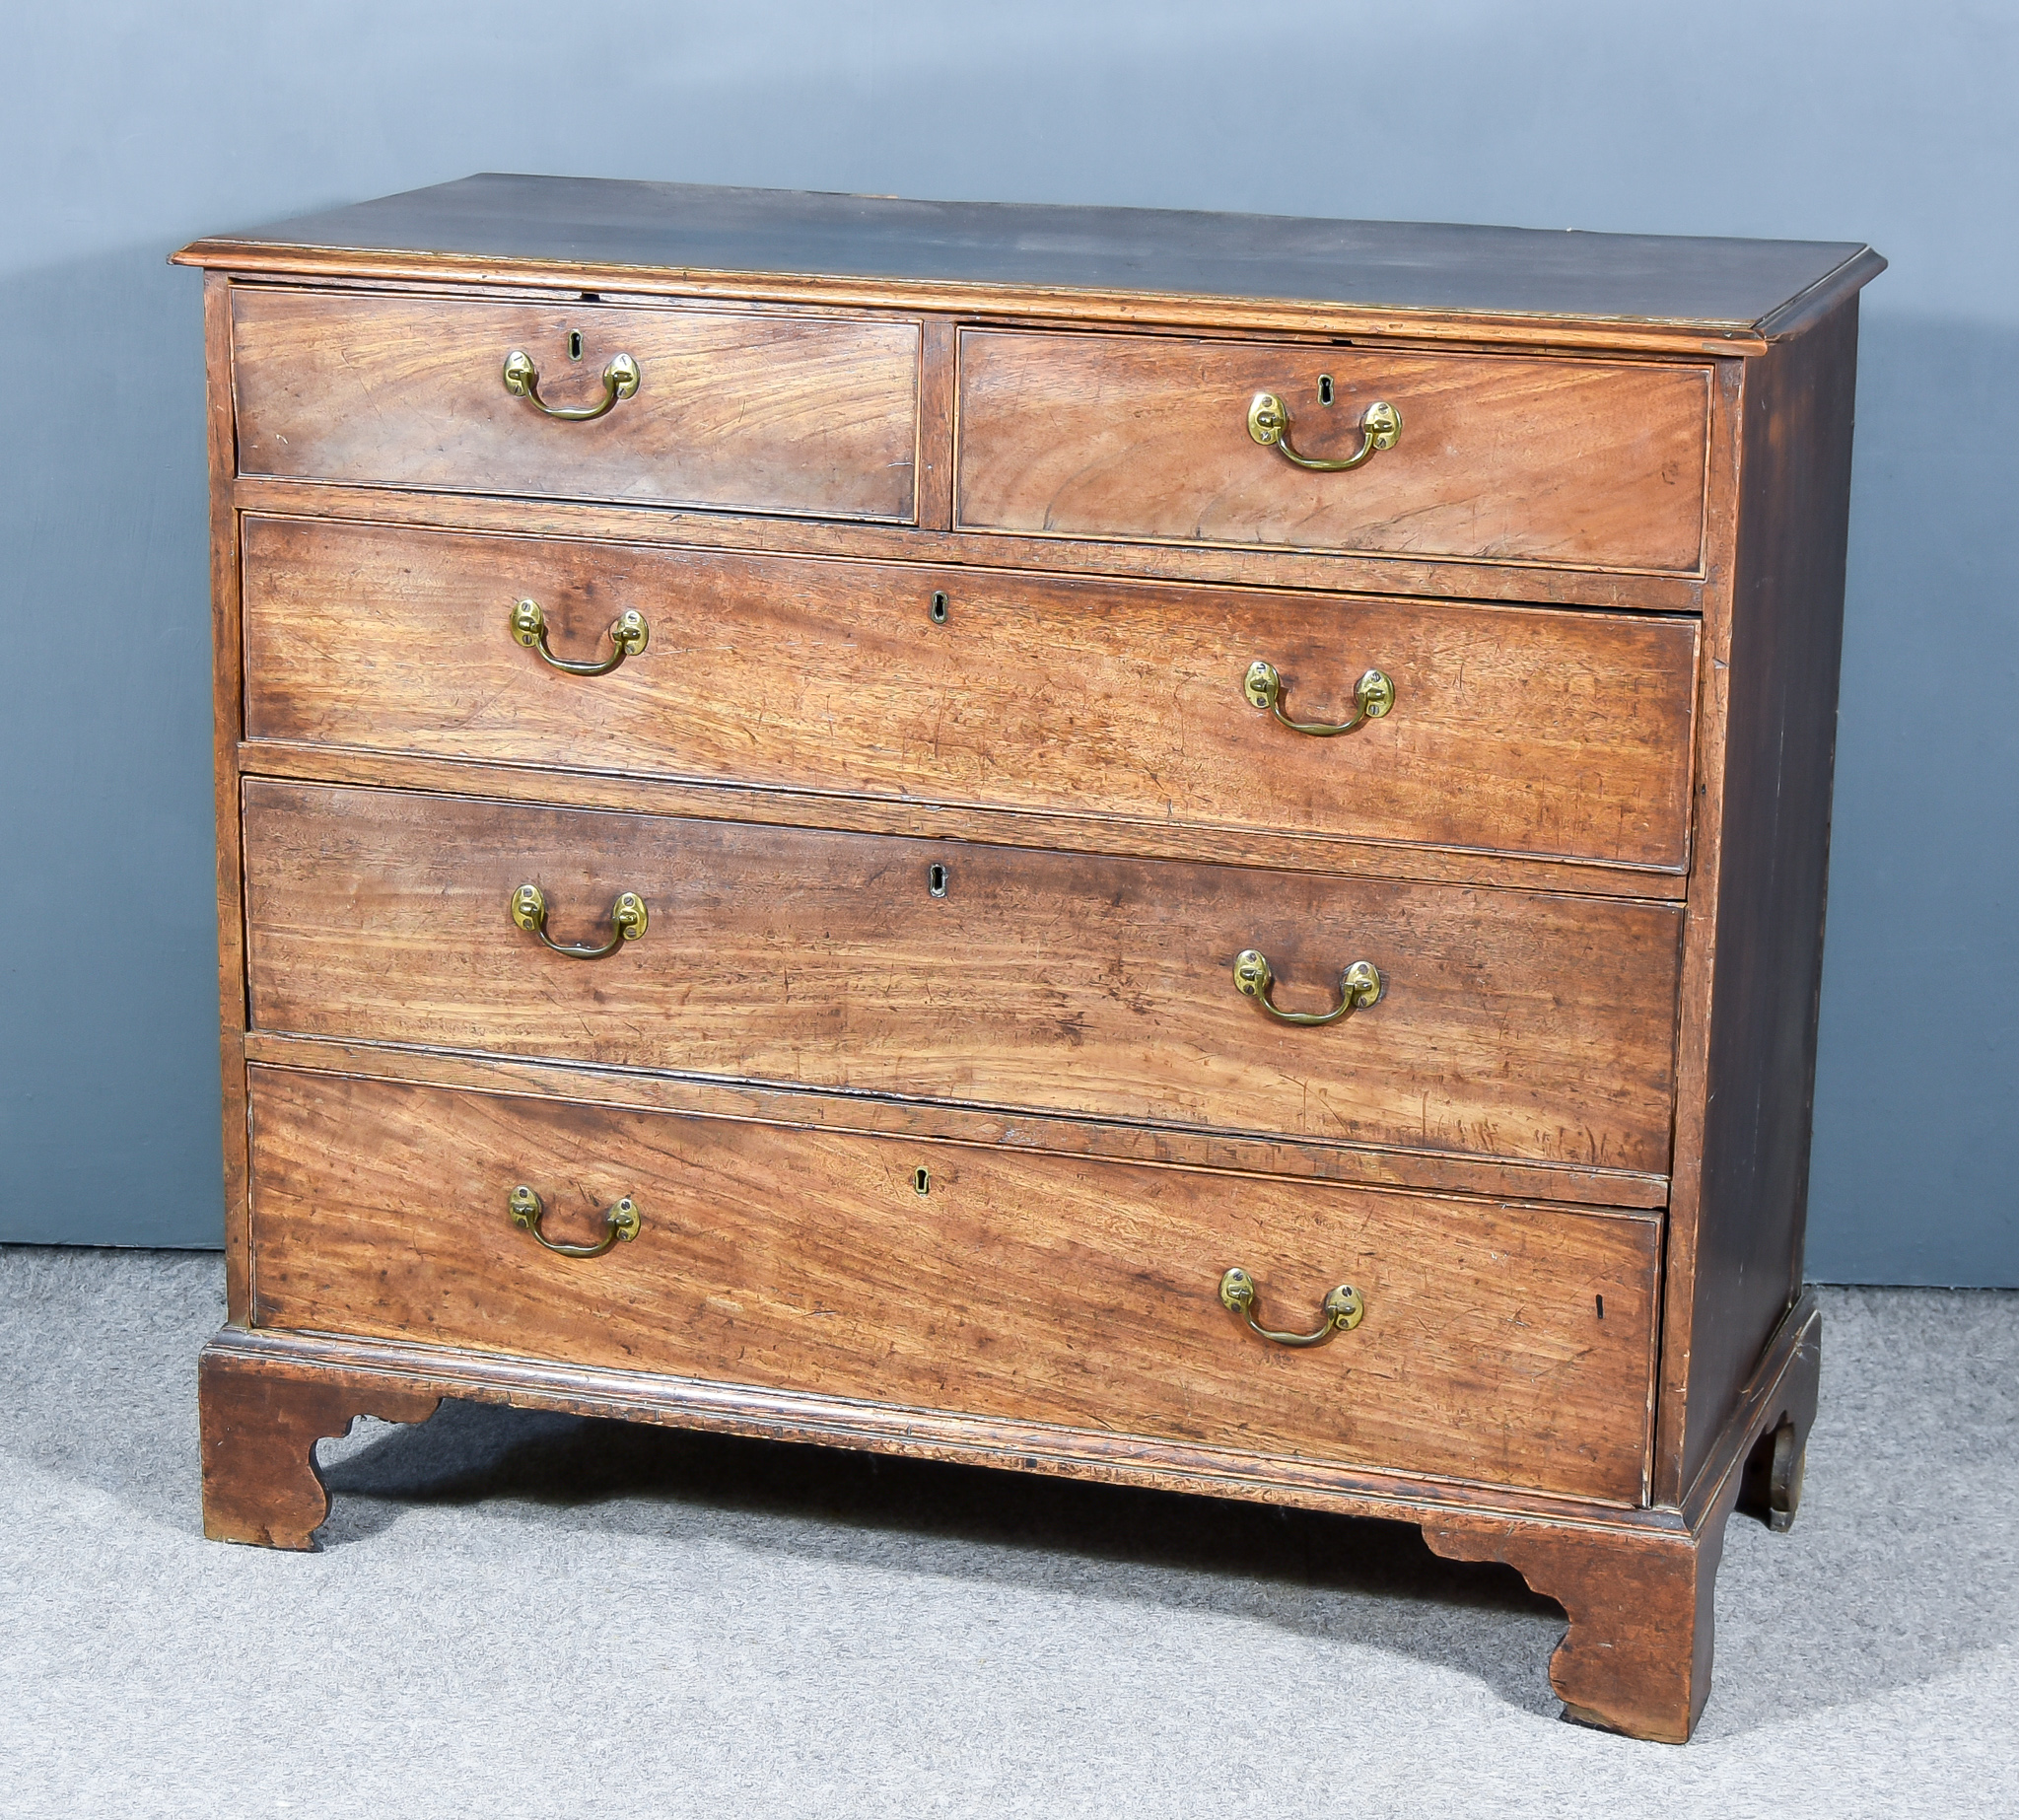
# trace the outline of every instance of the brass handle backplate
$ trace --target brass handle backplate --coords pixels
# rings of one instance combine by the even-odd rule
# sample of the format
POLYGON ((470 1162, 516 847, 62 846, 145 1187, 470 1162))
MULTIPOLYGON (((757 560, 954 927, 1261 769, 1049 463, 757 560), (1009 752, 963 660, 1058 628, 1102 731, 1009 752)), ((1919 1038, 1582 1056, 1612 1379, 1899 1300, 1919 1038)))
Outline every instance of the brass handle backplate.
POLYGON ((1252 440, 1263 447, 1275 447, 1284 457, 1302 468, 1315 471, 1344 471, 1358 467, 1378 452, 1396 447, 1403 427, 1398 409, 1381 399, 1369 403, 1358 422, 1362 437, 1360 449, 1348 458, 1312 458, 1297 453, 1290 444, 1291 423, 1286 407, 1276 394, 1263 392, 1252 398, 1246 424, 1252 440))
POLYGON ((633 1240, 641 1229, 642 1218, 634 1201, 628 1196, 617 1201, 605 1214, 605 1232, 600 1242, 592 1245, 576 1245, 557 1242, 546 1237, 540 1228, 545 1207, 540 1197, 531 1187, 522 1184, 513 1188, 508 1198, 510 1216, 514 1225, 530 1233, 541 1246, 561 1256, 581 1259, 600 1256, 620 1240, 633 1240))
POLYGON ((1251 1275, 1237 1266, 1226 1271, 1219 1282, 1219 1299, 1227 1309, 1243 1316, 1250 1328, 1262 1338, 1283 1346, 1298 1348, 1314 1346, 1328 1340, 1336 1331, 1349 1331, 1358 1326, 1364 1315, 1364 1298, 1355 1287, 1343 1284, 1327 1294, 1321 1306, 1322 1324, 1313 1332, 1303 1334, 1276 1331, 1262 1326, 1254 1312, 1257 1290, 1251 1275))
POLYGON ((618 896, 610 911, 613 933, 607 942, 599 945, 577 945, 555 943, 546 931, 547 904, 538 885, 526 882, 516 889, 511 902, 512 919, 519 928, 536 936, 550 950, 573 959, 593 960, 615 953, 624 943, 645 935, 649 922, 646 904, 636 892, 625 891, 618 896))
POLYGON ((1395 705, 1395 685, 1389 676, 1377 669, 1369 669, 1361 675, 1355 689, 1355 715, 1344 723, 1299 722, 1290 718, 1283 708, 1283 682, 1279 671, 1269 663, 1259 660, 1250 665, 1242 688, 1247 699, 1255 707, 1271 711, 1280 723, 1295 733, 1325 737, 1353 732, 1370 720, 1385 717, 1395 705))
POLYGON ((1384 982, 1377 968, 1370 961, 1356 961, 1344 969, 1341 976, 1342 999, 1338 1007, 1328 1013, 1301 1013, 1283 1011, 1274 1005, 1270 995, 1276 979, 1268 959, 1259 950, 1245 949, 1237 955, 1233 968, 1233 979, 1238 991, 1254 1000, 1272 1017, 1284 1023, 1306 1026, 1330 1024, 1348 1015, 1354 1010, 1370 1008, 1383 996, 1384 982))
POLYGON ((602 371, 603 397, 592 406, 568 407, 549 405, 538 393, 539 375, 534 361, 522 349, 509 352, 503 367, 503 383, 508 394, 526 399, 545 415, 556 420, 575 422, 594 421, 609 412, 619 400, 631 397, 639 388, 642 377, 639 365, 628 353, 617 353, 602 371))
POLYGON ((606 660, 577 661, 555 657, 548 645, 548 628, 543 609, 531 598, 522 598, 514 605, 509 622, 512 635, 521 646, 536 651, 545 664, 568 674, 584 676, 603 675, 617 668, 626 658, 644 652, 651 636, 648 623, 636 609, 625 609, 607 630, 614 651, 606 660))

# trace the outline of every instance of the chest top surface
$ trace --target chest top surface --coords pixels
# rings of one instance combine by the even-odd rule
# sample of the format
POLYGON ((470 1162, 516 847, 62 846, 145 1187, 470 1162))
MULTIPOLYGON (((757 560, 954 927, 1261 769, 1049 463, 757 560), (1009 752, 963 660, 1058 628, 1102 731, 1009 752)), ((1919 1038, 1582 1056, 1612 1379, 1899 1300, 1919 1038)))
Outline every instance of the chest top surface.
POLYGON ((1875 276, 1885 261, 1860 243, 1691 238, 1127 208, 979 203, 608 179, 486 174, 194 244, 177 256, 184 263, 250 269, 515 278, 561 273, 800 284, 821 278, 889 287, 894 301, 960 306, 974 291, 995 291, 1010 306, 1087 307, 1120 296, 1380 313, 1428 325, 1447 318, 1635 325, 1756 349, 1875 276))

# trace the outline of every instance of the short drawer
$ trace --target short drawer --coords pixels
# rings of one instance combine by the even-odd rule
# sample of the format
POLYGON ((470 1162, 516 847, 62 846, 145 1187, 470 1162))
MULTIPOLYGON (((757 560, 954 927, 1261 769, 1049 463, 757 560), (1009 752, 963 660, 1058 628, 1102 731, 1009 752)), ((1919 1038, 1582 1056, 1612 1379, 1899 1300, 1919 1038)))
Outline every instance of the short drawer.
POLYGON ((1200 826, 1199 853, 1212 857, 1214 827, 1454 846, 1681 872, 1687 862, 1698 622, 1680 618, 1177 587, 251 517, 244 523, 246 733, 255 738, 1200 826), (1376 668, 1393 683, 1393 710, 1344 736, 1295 734, 1243 691, 1254 663, 1276 668, 1283 716, 1331 726, 1356 717, 1359 678, 1376 668), (603 676, 567 675, 516 640, 510 618, 522 598, 537 603, 553 658, 602 664, 618 655, 608 632, 621 612, 642 617, 648 643, 603 676))
POLYGON ((957 525, 1033 535, 1214 543, 1692 575, 1702 572, 1710 382, 1706 366, 1397 351, 1130 335, 968 330, 960 338, 957 525), (1350 471, 1309 472, 1249 433, 1250 406, 1262 393, 1276 396, 1289 420, 1288 446, 1310 458, 1346 459, 1361 451, 1366 407, 1380 400, 1400 413, 1400 439, 1350 471))
POLYGON ((1383 1467, 1629 1503, 1639 1500, 1647 1439, 1658 1225, 1652 1217, 1572 1213, 636 1111, 253 1068, 251 1075, 252 1277, 256 1324, 504 1352, 559 1361, 1379 1468, 1383 1467), (1361 1297, 1359 1324, 1305 1350, 1271 1345, 1220 1304, 1218 1286, 1230 1266, 1249 1272, 1264 1325, 1315 1331, 1326 1293, 1349 1284, 1361 1297), (609 1236, 606 1211, 628 1198, 638 1230, 592 1259, 557 1256, 511 1217, 510 1198, 522 1185, 536 1194, 541 1236, 584 1247, 609 1236))
POLYGON ((1680 912, 1674 904, 1360 879, 503 803, 251 779, 244 787, 250 1011, 262 1030, 670 1071, 839 1090, 1661 1174, 1668 1159, 1680 912), (1281 1009, 1316 1013, 1339 1008, 1344 969, 1363 959, 1380 972, 1384 996, 1323 1027, 1288 1026, 1235 987, 1235 958, 1251 948, 1269 959, 1281 1009), (550 940, 585 947, 614 941, 613 906, 625 891, 644 900, 647 930, 595 961, 556 954, 512 915, 522 884, 543 894, 550 940))
POLYGON ((920 329, 915 321, 572 303, 505 303, 238 288, 233 295, 233 364, 240 472, 248 475, 503 494, 904 522, 914 520, 920 329), (516 351, 532 361, 537 397, 558 410, 592 408, 609 394, 604 375, 620 355, 635 364, 637 387, 592 421, 562 421, 505 386, 506 360, 516 351))

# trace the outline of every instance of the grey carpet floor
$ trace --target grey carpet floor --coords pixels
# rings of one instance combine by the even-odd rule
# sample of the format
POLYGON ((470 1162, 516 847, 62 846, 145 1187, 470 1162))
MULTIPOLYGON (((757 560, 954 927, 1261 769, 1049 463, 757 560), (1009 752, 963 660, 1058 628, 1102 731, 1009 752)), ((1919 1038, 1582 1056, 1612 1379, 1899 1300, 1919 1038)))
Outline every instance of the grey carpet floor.
POLYGON ((206 1544, 200 1532, 192 1361, 223 1311, 216 1256, 0 1247, 0 1814, 37 1816, 1114 1815, 1807 1816, 2019 1814, 2019 1295, 1826 1290, 1823 1398, 1799 1522, 1784 1538, 1735 1519, 1718 1587, 1716 1687, 1695 1742, 1677 1750, 1561 1723, 1544 1669, 1563 1620, 1506 1570, 1437 1563, 1406 1527, 454 1404, 416 1430, 370 1424, 323 1450, 336 1501, 317 1555, 206 1544))

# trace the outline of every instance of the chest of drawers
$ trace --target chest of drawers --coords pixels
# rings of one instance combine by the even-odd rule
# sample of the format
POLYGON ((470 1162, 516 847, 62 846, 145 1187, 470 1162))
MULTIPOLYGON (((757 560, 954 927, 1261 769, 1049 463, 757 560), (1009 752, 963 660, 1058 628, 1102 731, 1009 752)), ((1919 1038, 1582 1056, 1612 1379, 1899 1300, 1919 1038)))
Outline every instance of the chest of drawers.
POLYGON ((207 273, 229 1319, 200 1361, 206 1526, 214 1537, 304 1549, 328 1510, 313 1444, 364 1413, 416 1422, 450 1395, 1397 1517, 1447 1556, 1506 1561, 1569 1614, 1551 1675, 1572 1715, 1641 1736, 1684 1739, 1708 1693, 1714 1568, 1734 1508, 1789 1522, 1816 1393, 1819 1324, 1799 1286, 1860 285, 1883 263, 1859 245, 1684 241, 877 199, 491 175, 185 248, 207 273))

